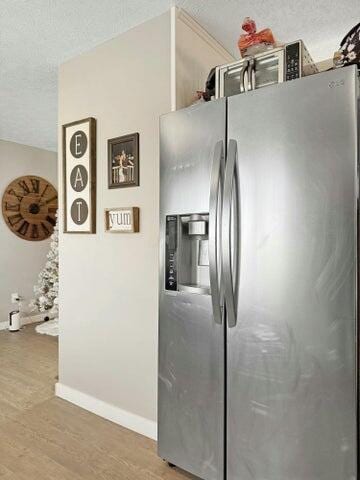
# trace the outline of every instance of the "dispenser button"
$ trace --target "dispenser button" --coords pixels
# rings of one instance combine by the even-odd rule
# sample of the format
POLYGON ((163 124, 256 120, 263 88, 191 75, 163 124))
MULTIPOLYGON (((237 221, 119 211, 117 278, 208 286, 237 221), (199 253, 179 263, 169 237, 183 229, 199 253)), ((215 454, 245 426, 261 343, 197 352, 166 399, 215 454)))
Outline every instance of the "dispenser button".
POLYGON ((207 223, 203 220, 196 220, 192 221, 188 221, 188 231, 189 235, 205 235, 206 233, 206 229, 207 223))

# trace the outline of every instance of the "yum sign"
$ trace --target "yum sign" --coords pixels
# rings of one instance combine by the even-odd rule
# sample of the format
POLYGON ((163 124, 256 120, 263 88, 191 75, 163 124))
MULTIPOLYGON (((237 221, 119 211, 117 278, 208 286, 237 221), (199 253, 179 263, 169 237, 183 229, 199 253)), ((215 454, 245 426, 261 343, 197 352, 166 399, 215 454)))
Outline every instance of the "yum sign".
POLYGON ((117 208, 109 209, 111 208, 105 210, 105 225, 106 231, 110 232, 121 233, 135 233, 139 232, 139 207, 126 207, 124 208, 117 208))

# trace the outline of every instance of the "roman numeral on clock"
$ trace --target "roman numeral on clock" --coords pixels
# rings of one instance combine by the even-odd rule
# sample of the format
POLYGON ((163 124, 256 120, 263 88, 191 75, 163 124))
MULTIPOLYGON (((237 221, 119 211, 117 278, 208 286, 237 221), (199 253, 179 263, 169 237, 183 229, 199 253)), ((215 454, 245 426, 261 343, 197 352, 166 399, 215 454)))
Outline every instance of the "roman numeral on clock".
POLYGON ((16 193, 14 189, 10 189, 9 191, 8 189, 8 194, 11 195, 15 196, 18 200, 20 202, 22 201, 23 197, 24 196, 22 196, 17 193, 16 193))
POLYGON ((17 231, 22 235, 25 236, 28 230, 30 224, 25 219, 24 221, 21 225, 17 231))
POLYGON ((55 226, 56 222, 55 219, 54 219, 48 215, 46 218, 47 223, 48 222, 53 226, 55 226))
POLYGON ((13 204, 6 202, 5 205, 5 210, 9 211, 18 212, 20 211, 20 204, 13 204))
POLYGON ((30 190, 25 180, 21 180, 18 184, 23 190, 25 195, 29 194, 30 192, 30 190))
POLYGON ((42 193, 40 198, 42 198, 44 195, 46 191, 49 187, 49 184, 47 184, 44 189, 42 193))
POLYGON ((15 215, 8 216, 8 220, 11 226, 13 226, 20 222, 23 218, 21 214, 19 213, 17 214, 13 214, 15 215))
POLYGON ((32 189, 32 193, 39 193, 40 189, 40 182, 39 180, 35 178, 31 178, 32 189))
POLYGON ((34 239, 39 237, 39 233, 38 226, 37 224, 33 224, 31 227, 31 232, 30 234, 31 238, 35 238, 34 239))
POLYGON ((51 232, 50 231, 46 225, 46 224, 42 222, 41 225, 43 231, 47 236, 50 235, 51 232))
POLYGON ((51 198, 45 201, 47 202, 44 203, 48 204, 53 202, 57 199, 57 195, 56 195, 51 198))

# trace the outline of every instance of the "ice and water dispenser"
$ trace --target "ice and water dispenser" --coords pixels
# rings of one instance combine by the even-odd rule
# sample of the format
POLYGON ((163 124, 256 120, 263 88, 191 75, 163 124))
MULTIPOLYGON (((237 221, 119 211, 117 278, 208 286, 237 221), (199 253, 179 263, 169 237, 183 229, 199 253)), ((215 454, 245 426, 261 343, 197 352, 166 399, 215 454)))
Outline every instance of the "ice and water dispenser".
POLYGON ((208 234, 209 214, 192 214, 190 215, 170 215, 166 217, 166 270, 165 289, 173 291, 184 291, 197 294, 210 294, 209 260, 208 247, 208 234))

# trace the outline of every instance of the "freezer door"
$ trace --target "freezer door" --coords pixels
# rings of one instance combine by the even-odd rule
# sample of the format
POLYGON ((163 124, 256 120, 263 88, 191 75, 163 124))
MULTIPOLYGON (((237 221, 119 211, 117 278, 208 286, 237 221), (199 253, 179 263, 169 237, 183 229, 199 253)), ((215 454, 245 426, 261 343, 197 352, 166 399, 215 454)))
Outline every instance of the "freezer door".
POLYGON ((237 142, 240 218, 239 290, 236 295, 237 313, 234 326, 227 329, 227 464, 229 480, 356 480, 357 446, 356 298, 357 252, 357 83, 355 67, 348 67, 240 95, 228 99, 228 136, 237 142))
MULTIPOLYGON (((225 153, 226 99, 219 100, 188 108, 163 116, 160 123, 161 182, 160 197, 160 265, 158 415, 158 453, 162 458, 203 479, 214 480, 223 480, 224 414, 224 325, 219 318, 215 318, 211 295, 205 290, 172 284, 167 286, 175 289, 166 288, 165 276, 166 264, 166 219, 174 224, 178 221, 178 232, 181 220, 192 219, 191 215, 201 214, 201 218, 209 217, 209 261, 212 253, 214 201, 210 203, 212 170, 214 163, 219 166, 218 154, 225 153)), ((174 260, 176 256, 177 242, 173 240, 171 244, 174 260)), ((199 266, 208 263, 199 255, 199 266)), ((194 233, 191 226, 185 233, 194 233)), ((201 228, 207 228, 202 222, 201 228)), ((185 223, 181 228, 187 228, 185 223)))

